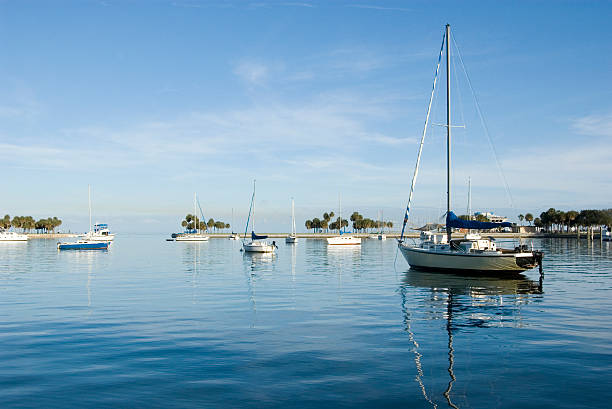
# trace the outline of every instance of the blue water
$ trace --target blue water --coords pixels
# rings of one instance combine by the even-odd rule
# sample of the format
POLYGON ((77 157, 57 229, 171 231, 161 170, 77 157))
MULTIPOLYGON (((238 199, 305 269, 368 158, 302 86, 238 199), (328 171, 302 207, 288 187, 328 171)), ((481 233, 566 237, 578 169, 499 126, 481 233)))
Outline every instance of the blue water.
POLYGON ((280 241, 276 257, 242 255, 239 242, 215 238, 206 243, 174 243, 155 236, 120 235, 109 252, 58 252, 52 239, 0 244, 0 407, 119 407, 126 408, 219 407, 310 408, 367 407, 554 408, 607 407, 612 399, 612 244, 560 239, 533 242, 545 251, 545 277, 540 284, 537 269, 513 279, 478 278, 411 272, 400 255, 394 269, 395 241, 366 240, 360 248, 328 248, 324 241, 303 239, 294 247, 280 241))

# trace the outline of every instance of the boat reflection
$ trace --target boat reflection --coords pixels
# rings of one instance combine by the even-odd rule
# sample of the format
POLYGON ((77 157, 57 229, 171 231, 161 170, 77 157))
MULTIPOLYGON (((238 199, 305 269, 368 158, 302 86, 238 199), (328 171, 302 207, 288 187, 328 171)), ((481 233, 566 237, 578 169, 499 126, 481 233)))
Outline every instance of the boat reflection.
POLYGON ((276 253, 261 253, 247 252, 243 252, 243 257, 245 261, 249 264, 252 270, 257 270, 259 267, 267 265, 273 262, 276 258, 276 253))
POLYGON ((402 301, 402 309, 404 317, 404 327, 413 346, 414 359, 417 372, 416 380, 423 396, 435 409, 438 405, 433 395, 428 393, 423 377, 422 355, 419 351, 418 337, 413 328, 414 315, 426 310, 425 320, 446 320, 446 325, 448 366, 447 371, 449 378, 448 384, 442 395, 450 408, 458 408, 457 404, 453 402, 451 393, 453 386, 457 379, 455 375, 455 351, 452 338, 463 328, 480 327, 522 326, 521 306, 530 303, 543 293, 542 278, 537 282, 520 275, 507 278, 480 276, 469 276, 437 272, 426 272, 410 270, 405 273, 399 291, 402 301), (413 289, 430 291, 430 297, 413 297, 413 289))

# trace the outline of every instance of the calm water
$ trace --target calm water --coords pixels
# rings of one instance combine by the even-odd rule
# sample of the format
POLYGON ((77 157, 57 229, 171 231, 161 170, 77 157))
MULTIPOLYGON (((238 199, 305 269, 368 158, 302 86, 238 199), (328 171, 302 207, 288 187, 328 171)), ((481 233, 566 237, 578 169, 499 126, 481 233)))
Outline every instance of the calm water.
POLYGON ((7 407, 406 407, 514 408, 519 407, 607 407, 612 397, 612 243, 577 244, 575 240, 546 240, 534 242, 545 251, 545 276, 541 286, 536 269, 514 279, 474 278, 410 272, 400 254, 394 269, 395 241, 366 241, 361 248, 330 248, 321 240, 303 240, 295 247, 281 241, 276 257, 241 255, 239 242, 217 239, 204 243, 167 243, 162 236, 119 236, 109 252, 57 252, 54 240, 33 240, 27 243, 0 244, 0 406, 7 407))

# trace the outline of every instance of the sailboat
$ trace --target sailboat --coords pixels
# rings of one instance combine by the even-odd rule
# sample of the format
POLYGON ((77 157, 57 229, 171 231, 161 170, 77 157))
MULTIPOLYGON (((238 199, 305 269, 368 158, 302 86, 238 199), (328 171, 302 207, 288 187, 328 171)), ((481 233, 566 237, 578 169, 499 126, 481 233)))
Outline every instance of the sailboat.
POLYGON ((452 240, 452 228, 483 230, 505 227, 512 227, 510 223, 481 222, 461 219, 454 214, 451 207, 451 127, 450 86, 450 25, 447 24, 440 51, 423 133, 419 147, 415 168, 401 234, 398 244, 399 249, 411 268, 436 271, 483 272, 498 274, 511 273, 518 273, 539 266, 541 272, 543 253, 539 251, 529 250, 526 245, 520 245, 513 249, 498 248, 493 238, 485 238, 468 236, 452 240), (447 86, 446 101, 447 121, 446 125, 447 137, 447 195, 446 234, 435 234, 428 232, 422 232, 420 244, 412 245, 404 242, 404 233, 408 218, 426 132, 438 75, 444 49, 446 49, 446 80, 447 86))
POLYGON ((74 242, 58 242, 57 245, 58 250, 107 250, 110 246, 112 242, 112 237, 110 240, 96 237, 93 233, 92 226, 91 197, 91 190, 90 185, 88 185, 89 229, 89 233, 85 234, 81 238, 74 242))
POLYGON ((194 213, 193 217, 194 229, 187 233, 176 236, 175 241, 180 242, 209 241, 209 236, 202 233, 199 227, 200 221, 197 216, 197 195, 198 194, 194 193, 194 213))
POLYGON ((253 186, 253 193, 247 221, 245 228, 245 234, 243 240, 243 246, 242 251, 256 253, 274 253, 277 247, 274 241, 271 244, 264 240, 269 236, 255 234, 255 192, 256 182, 254 179, 253 186), (251 217, 252 217, 252 226, 251 241, 246 241, 248 228, 251 217))
POLYGON ((344 233, 342 226, 342 211, 340 197, 339 198, 339 216, 338 220, 339 224, 338 228, 339 236, 327 237, 327 245, 361 245, 361 238, 353 235, 344 233))
POLYGON ((298 239, 296 233, 295 215, 294 206, 294 199, 292 198, 291 202, 292 208, 291 206, 292 214, 292 229, 290 235, 286 237, 286 243, 297 243, 298 239))
POLYGON ((384 233, 384 221, 383 212, 382 209, 380 215, 381 217, 379 221, 379 232, 377 238, 379 240, 386 240, 386 236, 384 233))
MULTIPOLYGON (((232 232, 228 238, 230 239, 228 240, 238 240, 240 239, 239 235, 232 230, 233 231, 232 232)), ((233 230, 234 224, 234 210, 232 207, 232 228, 233 230)))

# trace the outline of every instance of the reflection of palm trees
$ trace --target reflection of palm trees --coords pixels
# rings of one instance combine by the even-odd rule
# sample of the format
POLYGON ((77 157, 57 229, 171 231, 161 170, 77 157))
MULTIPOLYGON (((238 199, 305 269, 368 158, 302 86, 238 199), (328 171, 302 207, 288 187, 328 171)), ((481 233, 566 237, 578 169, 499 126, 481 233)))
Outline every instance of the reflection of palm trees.
POLYGON ((419 345, 414 334, 411 324, 411 314, 407 304, 413 297, 408 297, 408 293, 411 288, 421 288, 430 289, 432 296, 424 301, 429 304, 427 310, 433 311, 433 319, 446 318, 448 367, 447 371, 450 379, 445 390, 442 394, 450 408, 459 408, 452 400, 451 392, 456 379, 454 370, 455 362, 455 350, 453 344, 453 336, 457 329, 463 327, 486 327, 488 323, 495 322, 490 318, 501 314, 499 310, 513 309, 514 314, 510 314, 513 320, 520 319, 520 305, 531 302, 533 295, 542 294, 542 277, 537 283, 521 275, 510 278, 487 277, 479 276, 475 277, 441 273, 432 273, 407 271, 399 291, 402 301, 402 307, 405 329, 413 346, 414 357, 417 373, 416 380, 424 398, 436 409, 438 405, 427 391, 423 379, 422 356, 419 351, 419 345), (440 299, 442 295, 446 295, 445 309, 436 314, 436 301, 440 299), (509 303, 503 300, 503 296, 513 296, 513 302, 509 303))

